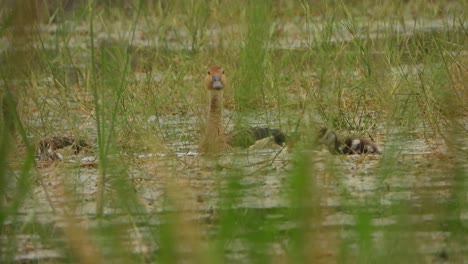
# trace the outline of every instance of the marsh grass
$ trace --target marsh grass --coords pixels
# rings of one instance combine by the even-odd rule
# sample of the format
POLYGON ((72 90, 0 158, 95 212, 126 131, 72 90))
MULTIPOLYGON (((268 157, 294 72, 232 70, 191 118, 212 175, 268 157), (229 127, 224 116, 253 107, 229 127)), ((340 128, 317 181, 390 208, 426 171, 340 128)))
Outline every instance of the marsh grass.
POLYGON ((455 3, 440 1, 385 2, 378 6, 371 1, 340 2, 240 1, 229 3, 222 1, 151 1, 115 2, 74 1, 73 7, 51 3, 44 9, 34 5, 2 4, 0 35, 12 45, 2 46, 1 56, 2 106, 0 149, 1 261, 15 262, 26 250, 20 235, 33 236, 35 249, 55 248, 61 257, 38 257, 32 261, 99 263, 107 261, 138 262, 179 262, 187 259, 202 263, 231 262, 380 262, 428 262, 448 257, 455 262, 466 258, 466 119, 468 94, 466 90, 466 1, 455 3), (216 158, 184 156, 197 144, 205 122, 206 96, 202 83, 206 67, 213 64, 222 64, 229 79, 225 102, 230 127, 258 124, 282 128, 296 144, 289 146, 288 166, 271 168, 274 162, 257 161, 254 154, 224 154, 216 158), (48 168, 33 168, 35 145, 41 138, 59 134, 82 138, 94 145, 98 169, 89 169, 63 162, 53 164, 48 168), (382 157, 331 157, 312 151, 315 133, 323 125, 348 133, 371 137, 385 149, 382 157), (248 198, 261 201, 272 194, 264 190, 277 175, 284 204, 257 208, 249 205, 248 198), (422 236, 426 233, 449 232, 445 244, 426 253, 422 236), (413 157, 408 142, 420 139, 432 148, 423 158, 413 157), (419 187, 441 173, 444 177, 446 197, 433 187, 419 187), (44 211, 54 219, 44 223, 36 213, 44 211), (433 216, 432 221, 418 221, 419 213, 433 216), (441 22, 434 29, 423 25, 440 18, 441 22), (284 44, 303 41, 299 49, 284 44))

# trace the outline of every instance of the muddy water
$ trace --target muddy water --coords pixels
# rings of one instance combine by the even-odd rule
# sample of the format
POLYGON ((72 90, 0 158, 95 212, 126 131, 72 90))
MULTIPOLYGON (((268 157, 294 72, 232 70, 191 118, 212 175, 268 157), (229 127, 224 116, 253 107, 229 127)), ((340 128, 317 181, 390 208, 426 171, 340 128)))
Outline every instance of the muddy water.
MULTIPOLYGON (((288 193, 291 174, 294 169, 293 155, 303 155, 309 160, 312 169, 309 174, 313 199, 310 204, 319 208, 320 216, 310 224, 316 239, 323 235, 325 243, 329 243, 322 253, 332 259, 339 254, 340 249, 333 241, 344 241, 351 251, 359 247, 359 238, 355 231, 359 221, 355 212, 364 211, 371 216, 372 240, 376 249, 387 247, 389 229, 395 229, 398 237, 407 237, 417 245, 415 254, 426 262, 443 262, 447 260, 457 263, 468 257, 468 247, 452 239, 454 235, 447 226, 453 221, 458 220, 466 226, 468 222, 468 211, 461 211, 456 217, 445 212, 454 201, 453 197, 457 182, 454 178, 455 160, 449 156, 441 139, 425 140, 418 137, 388 140, 393 135, 386 135, 380 144, 385 154, 378 156, 334 156, 323 149, 307 149, 298 154, 293 154, 291 149, 260 146, 245 150, 237 150, 222 154, 214 158, 197 155, 197 141, 193 133, 196 129, 186 130, 197 120, 193 119, 168 118, 161 121, 168 140, 167 146, 170 151, 150 153, 122 154, 124 159, 130 160, 127 171, 145 218, 135 226, 128 229, 129 243, 133 251, 140 254, 149 254, 159 250, 159 246, 145 241, 152 241, 150 228, 161 224, 164 212, 179 211, 189 223, 206 223, 209 231, 215 230, 219 215, 228 208, 222 197, 230 191, 228 184, 233 181, 240 187, 233 204, 228 207, 240 211, 246 216, 259 216, 272 222, 278 230, 285 233, 299 229, 299 224, 289 219, 291 206, 288 193), (403 223, 412 232, 399 230, 403 223), (401 210, 405 211, 406 219, 401 219, 401 210), (181 133, 189 134, 180 140, 181 133)), ((5 224, 5 229, 14 229, 31 224, 39 225, 45 230, 63 229, 66 224, 65 211, 72 211, 82 228, 92 228, 98 224, 95 218, 95 198, 98 170, 95 166, 95 155, 86 153, 78 157, 66 157, 65 161, 38 169, 31 174, 38 179, 31 195, 22 208, 15 223, 11 218, 5 224)), ((62 252, 53 246, 57 241, 45 243, 40 236, 26 231, 14 233, 20 247, 16 257, 18 261, 55 259, 63 257, 62 252)), ((296 25, 283 24, 292 36, 296 29, 299 35, 279 40, 274 47, 287 49, 302 48, 309 45, 308 32, 296 25)), ((112 183, 108 183, 105 219, 110 223, 128 223, 128 218, 119 211, 112 183)), ((227 248, 226 259, 231 260, 245 260, 247 254, 241 234, 227 248)), ((284 255, 288 237, 272 242, 270 254, 276 256, 284 255)), ((77 35, 70 40, 70 48, 86 48, 86 41, 77 35)), ((333 38, 333 42, 345 41, 355 37, 343 30, 333 38)), ((101 34, 96 41, 115 40, 124 35, 101 34)), ((140 47, 159 45, 160 40, 137 42, 133 43, 140 47)), ((447 24, 443 21, 435 21, 426 28, 439 30, 447 24)), ((189 47, 178 43, 169 43, 168 47, 185 50, 189 47)), ((247 233, 259 232, 258 226, 248 226, 247 233)), ((371 37, 378 38, 378 33, 385 25, 380 26, 371 37)), ((463 151, 467 151, 468 142, 465 137, 463 151)), ((150 116, 148 123, 154 122, 155 118, 150 116)), ((86 53, 82 56, 83 62, 88 58, 86 53)), ((61 120, 50 119, 59 125, 61 120)), ((85 126, 93 127, 93 121, 85 126)))
MULTIPOLYGON (((404 140, 400 139, 398 145, 380 143, 384 155, 350 156, 334 156, 323 148, 304 150, 300 154, 309 158, 312 169, 309 175, 302 175, 311 179, 311 190, 316 193, 311 196, 310 206, 318 206, 320 214, 311 224, 311 230, 319 230, 319 236, 332 237, 346 243, 350 249, 359 247, 359 238, 354 230, 358 222, 356 211, 365 211, 371 215, 372 239, 375 248, 385 248, 390 234, 400 237, 407 236, 415 242, 418 258, 428 262, 439 261, 455 256, 455 263, 468 255, 468 247, 456 243, 450 239, 453 235, 444 225, 455 220, 443 213, 453 201, 454 181, 453 169, 454 161, 447 155, 443 142, 413 138, 404 140), (402 223, 400 210, 404 210, 407 218, 403 224, 412 231, 397 235, 387 230, 397 229, 402 223), (389 159, 390 168, 386 171, 384 159, 389 159)), ((191 144, 175 141, 168 145, 175 151, 171 153, 143 153, 133 156, 135 165, 129 167, 128 172, 140 204, 147 214, 137 228, 129 228, 128 233, 134 253, 147 254, 158 250, 158 246, 147 242, 152 240, 146 229, 161 224, 163 213, 177 210, 189 224, 203 223, 215 231, 219 215, 227 208, 222 198, 229 190, 227 186, 233 179, 240 187, 233 204, 228 207, 242 212, 247 218, 256 216, 268 220, 281 232, 292 232, 299 228, 297 223, 290 220, 289 179, 294 168, 293 155, 290 149, 262 145, 221 154, 215 158, 202 156, 197 153, 194 137, 191 144)), ((76 166, 78 159, 90 157, 72 157, 59 165, 42 168, 36 171, 41 183, 35 186, 31 199, 27 201, 18 218, 19 223, 33 223, 53 229, 63 228, 66 223, 63 213, 71 208, 81 224, 88 228, 94 227, 95 198, 98 170, 91 166, 76 166)), ((21 246, 17 260, 61 258, 61 253, 43 244, 39 238, 28 234, 19 234, 17 238, 21 246)), ((105 208, 106 219, 113 223, 125 223, 129 220, 113 204, 112 184, 108 185, 107 195, 110 201, 105 208)), ((237 242, 233 240, 227 248, 226 258, 235 262, 247 258, 248 253, 241 234, 237 242)), ((285 255, 284 240, 272 242, 272 255, 285 255)), ((337 245, 323 249, 328 258, 333 259, 339 254, 337 245)), ((468 211, 462 211, 457 217, 465 224, 468 220, 468 211)), ((251 235, 260 232, 257 226, 248 226, 246 232, 251 235)), ((180 125, 169 119, 165 124, 180 125)), ((468 140, 464 139, 465 151, 468 145, 468 140)))

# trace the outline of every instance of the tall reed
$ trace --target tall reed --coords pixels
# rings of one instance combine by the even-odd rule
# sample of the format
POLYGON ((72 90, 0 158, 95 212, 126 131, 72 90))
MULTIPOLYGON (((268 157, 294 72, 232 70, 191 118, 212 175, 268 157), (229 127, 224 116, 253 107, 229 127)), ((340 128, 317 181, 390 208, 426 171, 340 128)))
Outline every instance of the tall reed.
POLYGON ((74 9, 48 1, 47 10, 28 2, 2 3, 0 35, 11 44, 1 50, 0 187, 1 261, 14 262, 23 250, 21 237, 27 237, 34 246, 57 250, 60 261, 79 262, 269 262, 380 262, 463 261, 466 256, 466 138, 466 7, 466 2, 422 1, 373 3, 369 1, 351 3, 323 1, 181 1, 73 1, 74 9), (285 130, 289 140, 287 149, 273 153, 254 150, 234 150, 214 157, 192 156, 203 121, 206 97, 202 82, 206 67, 213 64, 223 65, 230 82, 225 94, 225 112, 234 126, 276 124, 285 130), (84 136, 97 153, 97 163, 56 161, 34 170, 34 143, 43 137, 63 134, 84 136), (325 125, 344 134, 357 134, 374 139, 384 149, 381 156, 334 156, 316 150, 316 129, 325 125), (428 20, 438 27, 425 27, 428 20))

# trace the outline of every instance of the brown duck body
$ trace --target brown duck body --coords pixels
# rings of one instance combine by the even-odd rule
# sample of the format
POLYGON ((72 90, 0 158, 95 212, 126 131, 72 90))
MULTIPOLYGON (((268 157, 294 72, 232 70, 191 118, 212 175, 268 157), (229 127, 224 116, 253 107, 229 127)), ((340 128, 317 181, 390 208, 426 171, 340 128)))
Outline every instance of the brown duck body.
POLYGON ((380 154, 380 152, 375 144, 371 141, 367 139, 347 137, 344 141, 339 140, 335 132, 327 128, 323 128, 319 131, 318 138, 319 143, 326 145, 329 150, 332 154, 380 154))
POLYGON ((279 145, 283 145, 286 141, 286 137, 279 129, 275 129, 258 127, 249 128, 227 134, 226 134, 224 130, 222 110, 223 104, 223 94, 227 83, 223 68, 219 66, 211 66, 208 70, 205 80, 205 86, 209 94, 209 105, 207 123, 206 129, 202 140, 199 147, 199 151, 204 153, 213 152, 218 152, 231 149, 234 146, 247 147, 255 143, 256 140, 262 139, 268 137, 273 137, 274 141, 279 145))

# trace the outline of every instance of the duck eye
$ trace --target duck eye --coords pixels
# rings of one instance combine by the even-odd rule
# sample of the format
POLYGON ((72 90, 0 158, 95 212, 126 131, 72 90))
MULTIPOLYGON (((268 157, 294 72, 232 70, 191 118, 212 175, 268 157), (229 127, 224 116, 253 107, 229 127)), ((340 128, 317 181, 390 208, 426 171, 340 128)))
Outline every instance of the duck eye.
POLYGON ((223 69, 222 74, 224 74, 224 70, 223 69))
POLYGON ((207 75, 211 75, 210 71, 206 72, 209 74, 207 75))

